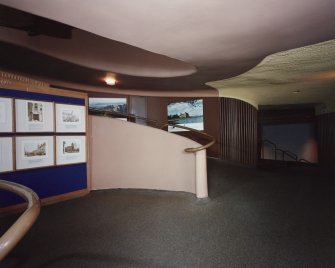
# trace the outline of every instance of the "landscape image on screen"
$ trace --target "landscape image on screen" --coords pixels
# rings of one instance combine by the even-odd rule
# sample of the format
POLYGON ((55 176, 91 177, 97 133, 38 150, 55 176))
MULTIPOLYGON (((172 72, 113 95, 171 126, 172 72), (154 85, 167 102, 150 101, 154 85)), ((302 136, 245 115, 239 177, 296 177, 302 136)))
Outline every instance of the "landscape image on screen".
MULTIPOLYGON (((195 100, 183 102, 170 103, 168 106, 168 122, 171 124, 175 124, 179 125, 184 126, 198 130, 204 130, 203 117, 203 99, 198 99, 200 100, 195 100)), ((170 132, 187 131, 177 127, 169 126, 168 131, 170 132)))
POLYGON ((127 99, 125 98, 89 98, 89 108, 91 108, 106 111, 112 111, 122 113, 127 113, 127 99))

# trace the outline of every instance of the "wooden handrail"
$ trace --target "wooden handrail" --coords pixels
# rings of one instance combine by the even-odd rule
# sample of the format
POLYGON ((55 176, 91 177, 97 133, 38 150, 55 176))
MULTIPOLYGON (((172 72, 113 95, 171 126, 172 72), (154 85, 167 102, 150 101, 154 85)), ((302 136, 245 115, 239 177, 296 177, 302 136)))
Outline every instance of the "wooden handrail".
POLYGON ((16 245, 29 230, 32 226, 36 220, 40 212, 40 202, 39 198, 35 192, 28 188, 22 185, 4 180, 0 180, 0 188, 14 193, 22 197, 28 202, 28 206, 26 210, 8 230, 4 233, 0 239, 0 261, 4 259, 5 257, 16 245))
POLYGON ((121 116, 125 118, 130 118, 142 120, 146 122, 152 123, 157 127, 159 127, 159 125, 157 121, 152 119, 150 119, 143 117, 132 114, 118 112, 112 111, 107 111, 93 108, 89 108, 89 112, 92 112, 101 114, 105 116, 121 116))
POLYGON ((216 141, 214 137, 206 133, 198 131, 198 130, 191 128, 174 124, 170 124, 170 123, 164 125, 160 127, 160 124, 155 120, 150 119, 138 116, 131 114, 124 113, 112 111, 106 111, 98 109, 93 108, 89 108, 89 111, 95 113, 101 114, 105 116, 109 115, 112 116, 118 116, 116 115, 122 116, 126 118, 133 118, 142 120, 147 122, 154 123, 156 127, 163 129, 168 126, 171 126, 176 127, 194 132, 206 137, 211 141, 207 144, 199 147, 193 148, 187 148, 186 147, 185 152, 195 152, 203 150, 208 148, 213 145, 216 141))
POLYGON ((210 141, 208 144, 200 146, 201 147, 191 148, 187 148, 183 151, 188 152, 197 152, 208 148, 214 144, 215 144, 216 140, 214 137, 204 132, 199 131, 195 129, 187 127, 174 124, 166 124, 162 126, 161 129, 163 129, 166 127, 171 126, 176 127, 194 132, 203 136, 204 136, 210 140, 210 141))

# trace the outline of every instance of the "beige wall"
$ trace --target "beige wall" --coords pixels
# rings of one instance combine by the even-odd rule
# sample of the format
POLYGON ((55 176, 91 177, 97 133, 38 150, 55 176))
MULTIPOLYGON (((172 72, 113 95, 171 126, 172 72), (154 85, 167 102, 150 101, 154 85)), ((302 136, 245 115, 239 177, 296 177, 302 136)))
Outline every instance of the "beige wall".
POLYGON ((198 143, 181 136, 169 133, 165 131, 119 120, 95 116, 89 116, 91 131, 92 186, 92 189, 129 188, 161 189, 163 190, 182 191, 195 193, 195 154, 184 152, 184 149, 190 147, 199 147, 198 143))
MULTIPOLYGON (((219 148, 218 144, 219 136, 219 128, 220 124, 219 115, 219 98, 215 97, 208 97, 202 98, 204 101, 204 131, 211 135, 215 138, 217 142, 211 147, 207 150, 207 156, 218 157, 219 155, 219 148)), ((162 123, 167 123, 167 105, 172 102, 185 101, 189 100, 193 100, 196 98, 166 97, 147 97, 147 117, 162 123)), ((188 137, 192 133, 188 132, 184 132, 182 133, 177 133, 188 137)), ((200 136, 189 137, 195 139, 200 136)), ((203 142, 207 143, 204 139, 203 142)), ((202 141, 199 140, 200 144, 202 141)))

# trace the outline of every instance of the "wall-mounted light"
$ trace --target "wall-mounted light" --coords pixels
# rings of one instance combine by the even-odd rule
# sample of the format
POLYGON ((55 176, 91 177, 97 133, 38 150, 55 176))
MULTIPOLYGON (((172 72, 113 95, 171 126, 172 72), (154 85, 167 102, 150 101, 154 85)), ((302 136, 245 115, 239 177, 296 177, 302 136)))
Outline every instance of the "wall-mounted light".
POLYGON ((116 79, 113 77, 108 76, 104 78, 104 82, 105 81, 107 85, 114 86, 116 83, 116 79))
POLYGON ((296 90, 291 93, 297 94, 300 93, 300 90, 296 90))

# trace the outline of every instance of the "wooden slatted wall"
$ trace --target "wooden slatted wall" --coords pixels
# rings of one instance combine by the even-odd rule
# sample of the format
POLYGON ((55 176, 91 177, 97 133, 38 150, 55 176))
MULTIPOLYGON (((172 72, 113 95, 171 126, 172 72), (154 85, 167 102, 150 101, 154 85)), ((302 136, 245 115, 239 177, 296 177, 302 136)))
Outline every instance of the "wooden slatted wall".
POLYGON ((247 165, 257 165, 258 160, 257 145, 257 114, 258 112, 256 108, 245 102, 239 100, 228 98, 220 98, 220 159, 241 163, 247 165))
POLYGON ((331 114, 326 114, 317 116, 317 131, 318 141, 319 153, 318 151, 319 159, 319 163, 324 166, 334 167, 335 157, 335 113, 329 113, 331 114))

